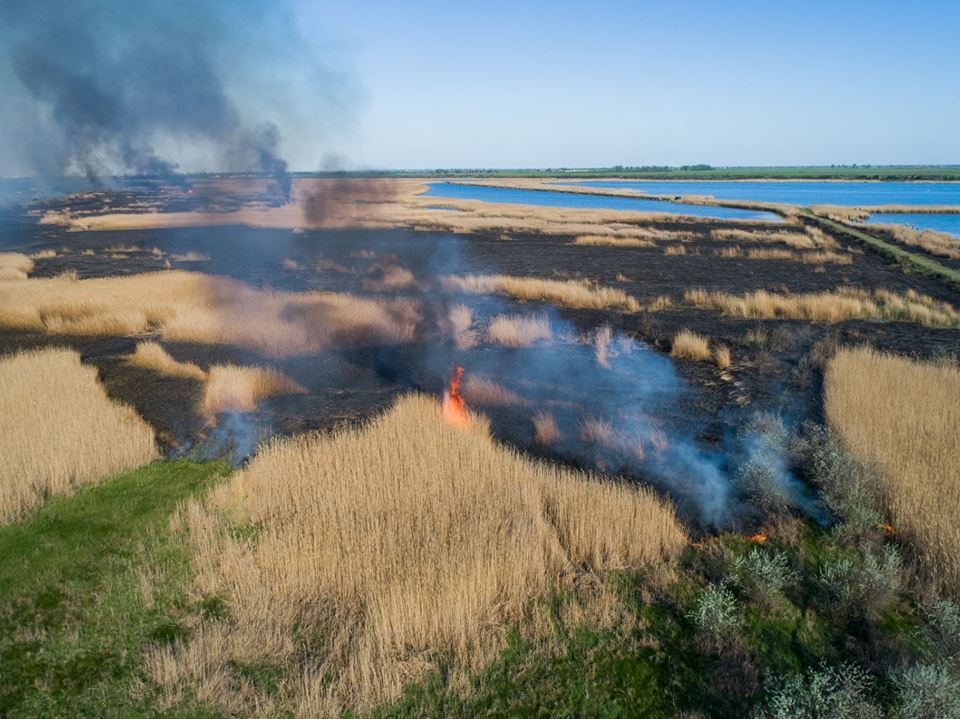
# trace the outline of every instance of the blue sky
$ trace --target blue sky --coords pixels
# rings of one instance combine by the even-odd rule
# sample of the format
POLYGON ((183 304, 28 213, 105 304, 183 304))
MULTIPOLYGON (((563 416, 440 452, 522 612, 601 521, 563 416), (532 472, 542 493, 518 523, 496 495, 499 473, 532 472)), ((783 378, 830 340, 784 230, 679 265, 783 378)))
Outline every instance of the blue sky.
POLYGON ((530 166, 711 163, 716 164, 960 163, 960 134, 955 130, 960 112, 960 2, 753 2, 487 2, 470 5, 449 2, 301 4, 300 21, 305 30, 333 38, 358 81, 362 101, 356 122, 336 143, 354 163, 375 167, 530 166))
POLYGON ((293 170, 316 170, 338 155, 342 166, 367 168, 536 167, 709 163, 714 165, 960 163, 960 50, 960 1, 791 2, 774 0, 646 2, 485 2, 481 3, 296 0, 45 0, 39 3, 0 1, 0 175, 136 172, 165 163, 182 171, 251 169, 251 160, 283 158, 293 170))

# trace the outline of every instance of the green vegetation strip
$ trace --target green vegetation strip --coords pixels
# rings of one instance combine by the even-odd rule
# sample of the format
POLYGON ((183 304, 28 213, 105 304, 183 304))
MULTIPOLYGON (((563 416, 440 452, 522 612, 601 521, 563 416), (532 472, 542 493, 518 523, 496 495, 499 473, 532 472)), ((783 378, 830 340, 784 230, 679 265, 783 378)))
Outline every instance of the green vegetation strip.
MULTIPOLYGON (((0 716, 33 717, 87 716, 106 717, 156 716, 148 689, 139 692, 141 651, 151 642, 170 641, 185 632, 174 619, 187 602, 183 592, 189 570, 189 556, 170 534, 169 517, 179 502, 202 492, 230 470, 224 463, 156 462, 65 498, 57 498, 26 519, 0 529, 0 716)), ((202 716, 193 710, 182 714, 173 711, 166 716, 202 716)))
POLYGON ((811 218, 826 228, 854 239, 882 255, 914 269, 924 274, 935 276, 946 281, 956 289, 960 289, 960 272, 950 268, 927 256, 916 253, 910 252, 896 245, 850 227, 843 223, 826 218, 811 211, 804 211, 804 216, 811 218))
MULTIPOLYGON (((688 165, 679 167, 659 166, 617 166, 601 168, 491 169, 449 168, 389 171, 375 174, 380 176, 415 177, 504 177, 547 178, 559 177, 583 179, 595 178, 602 179, 622 178, 676 180, 738 180, 791 179, 835 180, 960 181, 960 165, 928 166, 831 166, 763 167, 712 167, 708 165, 688 165)), ((298 176, 328 175, 332 173, 302 173, 298 176)), ((338 173, 343 174, 364 174, 360 173, 338 173)))

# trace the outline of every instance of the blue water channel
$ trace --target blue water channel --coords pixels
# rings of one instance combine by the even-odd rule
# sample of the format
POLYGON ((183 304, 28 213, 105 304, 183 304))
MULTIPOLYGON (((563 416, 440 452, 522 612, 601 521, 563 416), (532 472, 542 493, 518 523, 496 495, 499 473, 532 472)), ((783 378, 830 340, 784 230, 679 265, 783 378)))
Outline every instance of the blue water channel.
POLYGON ((665 201, 537 190, 519 189, 448 183, 430 183, 428 192, 421 196, 438 199, 443 198, 579 209, 614 210, 630 210, 640 212, 657 212, 722 219, 755 219, 775 222, 782 220, 778 215, 767 212, 684 204, 665 201))

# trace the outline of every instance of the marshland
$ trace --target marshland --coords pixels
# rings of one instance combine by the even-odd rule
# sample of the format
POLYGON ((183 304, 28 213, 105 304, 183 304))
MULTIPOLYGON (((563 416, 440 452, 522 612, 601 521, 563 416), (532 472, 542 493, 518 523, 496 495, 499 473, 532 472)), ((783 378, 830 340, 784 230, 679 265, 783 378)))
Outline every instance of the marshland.
MULTIPOLYGON (((625 111, 577 115, 604 75, 583 84, 579 70, 612 52, 586 31, 602 19, 553 12, 577 62, 524 49, 509 69, 525 82, 489 87, 467 60, 509 28, 539 38, 521 10, 508 27, 450 10, 471 29, 452 46, 438 24, 430 42, 406 42, 430 25, 383 6, 376 20, 292 3, 182 6, 150 1, 133 13, 108 1, 1 8, 10 17, 0 30, 12 122, 1 130, 0 261, 0 717, 620 717, 889 718, 960 717, 960 234, 960 169, 948 164, 831 165, 844 156, 824 126, 763 124, 676 64, 660 68, 679 83, 656 114, 618 93, 625 111), (512 99, 510 116, 475 108, 459 74, 420 77, 438 42, 478 97, 512 99), (356 82, 326 23, 348 25, 372 84, 356 82), (336 152, 373 126, 388 141, 366 138, 385 170, 366 170, 336 152), (682 112, 686 89, 721 103, 728 126, 718 136, 698 113, 682 112), (765 137, 798 153, 792 166, 750 166, 765 137), (722 156, 743 158, 720 166, 659 164, 658 154, 722 156), (437 158, 466 167, 526 163, 533 169, 417 169, 437 158), (563 96, 554 128, 527 124, 563 96), (580 102, 550 89, 561 74, 580 102), (368 121, 357 121, 367 91, 373 99, 368 121), (562 149, 574 168, 550 167, 562 149), (637 136, 665 143, 639 150, 637 136), (625 155, 651 164, 614 165, 625 155)), ((843 126, 848 84, 832 103, 831 128, 855 150, 880 146, 949 161, 954 134, 923 127, 936 152, 891 130, 843 126)), ((754 63, 738 67, 770 92, 756 101, 775 119, 796 101, 754 63)), ((738 62, 711 29, 725 19, 694 18, 710 63, 738 62)), ((625 42, 607 70, 656 84, 625 42)), ((900 62, 925 67, 920 48, 900 62)), ((932 19, 921 3, 905 14, 932 19)))

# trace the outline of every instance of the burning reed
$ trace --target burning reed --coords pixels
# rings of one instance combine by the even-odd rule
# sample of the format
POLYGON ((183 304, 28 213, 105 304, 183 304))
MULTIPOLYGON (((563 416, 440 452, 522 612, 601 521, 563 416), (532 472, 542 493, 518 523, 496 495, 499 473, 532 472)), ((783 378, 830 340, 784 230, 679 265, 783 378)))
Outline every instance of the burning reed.
POLYGON ((559 613, 568 624, 607 625, 621 616, 619 603, 603 578, 607 570, 670 562, 682 551, 686 539, 669 506, 644 489, 600 481, 572 471, 533 462, 493 442, 481 418, 467 431, 442 423, 437 403, 422 397, 409 396, 363 428, 303 436, 270 444, 238 475, 203 504, 190 503, 179 518, 196 550, 196 589, 205 596, 224 597, 228 608, 225 620, 201 620, 190 637, 157 648, 148 659, 149 673, 172 697, 189 690, 224 711, 291 712, 301 716, 337 716, 348 706, 361 711, 400 695, 405 686, 435 673, 443 662, 451 683, 459 686, 496 657, 511 629, 519 626, 528 638, 546 637, 555 630, 539 600, 565 592, 559 613), (278 668, 280 691, 269 697, 243 678, 242 667, 265 662, 278 668), (256 525, 256 533, 226 530, 256 525))
POLYGON ((61 348, 20 353, 0 359, 0 447, 0 524, 13 521, 40 504, 49 496, 70 493, 80 486, 95 482, 106 476, 134 468, 157 457, 153 431, 131 408, 111 401, 98 381, 96 368, 82 365, 76 352, 61 348))

